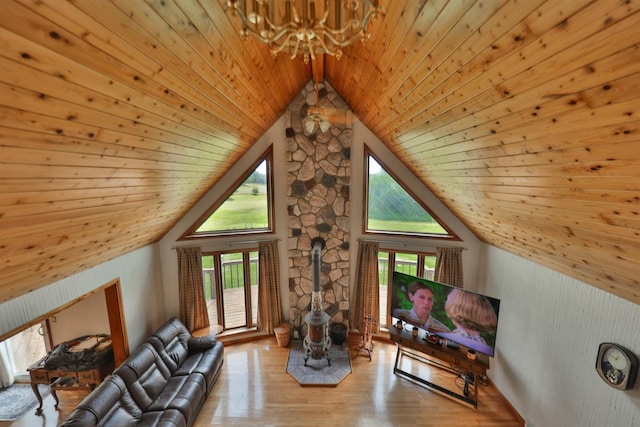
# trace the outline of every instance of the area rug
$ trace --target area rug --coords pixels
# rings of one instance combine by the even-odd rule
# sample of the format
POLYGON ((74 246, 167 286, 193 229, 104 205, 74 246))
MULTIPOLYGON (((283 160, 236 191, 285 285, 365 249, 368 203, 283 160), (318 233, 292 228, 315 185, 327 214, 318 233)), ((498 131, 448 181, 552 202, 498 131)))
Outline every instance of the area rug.
MULTIPOLYGON (((30 384, 14 384, 7 388, 0 389, 0 421, 16 421, 23 417, 27 412, 36 407, 38 401, 32 389, 30 384)), ((39 385, 39 390, 43 400, 49 395, 50 391, 49 386, 45 385, 39 385)))
POLYGON ((332 345, 329 351, 330 365, 326 359, 315 360, 310 358, 305 366, 303 345, 300 340, 291 341, 291 346, 287 363, 286 372, 294 378, 302 386, 316 386, 335 387, 347 376, 352 372, 351 362, 348 347, 332 345))

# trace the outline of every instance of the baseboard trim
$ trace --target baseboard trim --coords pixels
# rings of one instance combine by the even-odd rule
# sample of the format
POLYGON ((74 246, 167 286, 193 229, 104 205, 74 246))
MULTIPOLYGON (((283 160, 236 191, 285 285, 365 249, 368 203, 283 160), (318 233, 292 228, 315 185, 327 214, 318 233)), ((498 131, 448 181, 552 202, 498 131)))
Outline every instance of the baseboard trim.
POLYGON ((511 403, 504 395, 501 391, 492 380, 488 377, 489 382, 500 396, 507 406, 510 413, 516 418, 518 422, 521 427, 526 427, 526 421, 519 413, 511 403))

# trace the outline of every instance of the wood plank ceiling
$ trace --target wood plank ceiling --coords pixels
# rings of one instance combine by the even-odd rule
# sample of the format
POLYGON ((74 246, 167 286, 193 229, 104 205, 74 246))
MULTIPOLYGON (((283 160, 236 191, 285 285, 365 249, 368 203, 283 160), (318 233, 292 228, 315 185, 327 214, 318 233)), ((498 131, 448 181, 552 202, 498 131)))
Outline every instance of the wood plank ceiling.
MULTIPOLYGON (((481 240, 640 304, 640 110, 640 0, 526 0, 386 0, 386 18, 374 21, 370 41, 347 48, 341 61, 327 57, 324 75, 359 117, 481 240)), ((288 104, 312 76, 301 59, 275 58, 254 40, 245 41, 233 30, 236 23, 224 13, 225 0, 3 0, 0 16, 0 303, 156 241, 213 185, 282 114, 288 104)))

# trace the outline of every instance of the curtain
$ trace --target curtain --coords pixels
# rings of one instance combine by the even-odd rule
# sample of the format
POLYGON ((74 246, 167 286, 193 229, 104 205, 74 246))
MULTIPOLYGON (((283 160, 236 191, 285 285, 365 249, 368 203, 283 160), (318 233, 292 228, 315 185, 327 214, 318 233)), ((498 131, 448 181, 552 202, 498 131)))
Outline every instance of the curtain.
POLYGON ((350 327, 354 330, 362 331, 362 323, 365 315, 373 317, 376 321, 376 323, 371 332, 376 334, 379 330, 379 326, 377 320, 379 319, 379 288, 378 265, 378 242, 371 242, 359 241, 353 300, 350 315, 350 327))
POLYGON ((10 340, 11 338, 7 339, 7 340, 0 342, 0 388, 8 387, 13 384, 15 379, 13 375, 13 371, 15 364, 13 357, 13 353, 11 347, 10 340))
POLYGON ((177 248, 178 260, 179 288, 179 296, 180 318, 189 331, 193 331, 204 328, 211 326, 210 325, 204 292, 202 266, 201 248, 197 247, 192 248, 177 248))
POLYGON ((278 240, 259 242, 259 273, 258 296, 258 328, 262 331, 272 334, 275 328, 281 321, 280 273, 278 247, 278 240))
POLYGON ((463 248, 436 248, 436 262, 434 276, 434 281, 462 288, 463 286, 463 278, 462 255, 463 248))

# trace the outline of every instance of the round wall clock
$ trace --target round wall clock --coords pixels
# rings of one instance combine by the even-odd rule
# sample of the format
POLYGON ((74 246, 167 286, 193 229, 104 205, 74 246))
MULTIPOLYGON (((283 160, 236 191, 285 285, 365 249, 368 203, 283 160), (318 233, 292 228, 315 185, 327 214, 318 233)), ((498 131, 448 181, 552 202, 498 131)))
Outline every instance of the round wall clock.
POLYGON ((603 343, 599 346, 596 364, 596 370, 605 383, 614 388, 622 390, 627 390, 632 388, 638 373, 638 367, 639 363, 638 358, 634 353, 622 346, 614 343, 603 343))

